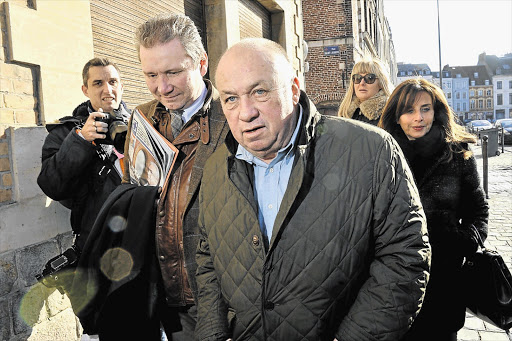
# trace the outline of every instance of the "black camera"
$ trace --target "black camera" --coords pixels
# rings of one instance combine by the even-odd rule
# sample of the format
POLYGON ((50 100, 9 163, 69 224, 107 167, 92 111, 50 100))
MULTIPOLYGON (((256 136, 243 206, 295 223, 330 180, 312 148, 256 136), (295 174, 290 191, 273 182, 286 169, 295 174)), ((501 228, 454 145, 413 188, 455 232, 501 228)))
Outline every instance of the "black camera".
POLYGON ((50 288, 57 288, 63 295, 65 291, 64 288, 68 287, 71 283, 73 270, 78 260, 80 252, 77 247, 73 245, 72 247, 68 249, 63 253, 49 260, 45 265, 43 271, 35 276, 37 280, 47 287, 50 288), (69 269, 69 273, 66 273, 65 269, 69 269))
POLYGON ((122 117, 117 116, 109 113, 104 113, 104 117, 99 117, 95 118, 95 122, 96 121, 107 123, 108 127, 108 131, 105 139, 96 139, 95 142, 101 144, 114 145, 115 149, 121 152, 124 150, 124 146, 127 130, 128 128, 122 117))

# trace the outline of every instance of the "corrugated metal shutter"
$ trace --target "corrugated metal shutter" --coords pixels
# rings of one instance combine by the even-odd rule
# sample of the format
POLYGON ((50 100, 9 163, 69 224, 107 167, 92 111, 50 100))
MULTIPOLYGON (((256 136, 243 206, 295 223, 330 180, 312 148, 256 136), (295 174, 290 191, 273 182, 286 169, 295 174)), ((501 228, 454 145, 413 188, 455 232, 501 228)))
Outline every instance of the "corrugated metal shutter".
POLYGON ((95 57, 106 57, 114 61, 119 66, 124 86, 124 93, 123 100, 132 108, 153 98, 146 86, 134 44, 134 33, 137 27, 149 18, 162 13, 179 13, 188 15, 196 24, 205 42, 204 27, 205 27, 202 0, 154 0, 150 1, 140 0, 90 0, 94 53, 95 57))
POLYGON ((271 23, 270 14, 264 7, 254 0, 239 0, 239 11, 240 33, 240 39, 251 37, 263 37, 271 40, 271 23))

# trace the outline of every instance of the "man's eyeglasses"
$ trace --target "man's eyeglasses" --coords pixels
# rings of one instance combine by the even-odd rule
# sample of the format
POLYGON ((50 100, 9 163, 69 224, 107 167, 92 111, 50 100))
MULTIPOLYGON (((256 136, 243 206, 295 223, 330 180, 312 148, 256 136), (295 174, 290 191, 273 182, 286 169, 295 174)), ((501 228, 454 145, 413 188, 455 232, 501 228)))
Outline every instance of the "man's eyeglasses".
POLYGON ((354 83, 356 84, 360 84, 361 80, 364 79, 365 83, 369 84, 373 84, 377 78, 378 77, 374 74, 368 74, 364 76, 358 74, 354 74, 352 77, 354 83))

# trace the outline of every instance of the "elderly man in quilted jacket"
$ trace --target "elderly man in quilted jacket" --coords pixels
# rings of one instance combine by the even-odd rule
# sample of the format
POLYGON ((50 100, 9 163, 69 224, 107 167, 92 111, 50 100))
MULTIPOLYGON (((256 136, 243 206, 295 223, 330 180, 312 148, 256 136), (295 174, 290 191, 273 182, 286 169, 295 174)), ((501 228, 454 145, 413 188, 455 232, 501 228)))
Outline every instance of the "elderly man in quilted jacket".
POLYGON ((231 130, 224 145, 212 155, 205 166, 200 196, 199 222, 201 237, 197 252, 198 314, 196 333, 197 340, 344 340, 399 340, 407 330, 420 309, 428 277, 430 254, 425 217, 411 173, 399 148, 390 135, 369 125, 339 118, 320 115, 301 88, 285 52, 277 43, 260 38, 250 38, 234 45, 221 57, 216 74, 216 85, 219 91, 223 110, 231 130))

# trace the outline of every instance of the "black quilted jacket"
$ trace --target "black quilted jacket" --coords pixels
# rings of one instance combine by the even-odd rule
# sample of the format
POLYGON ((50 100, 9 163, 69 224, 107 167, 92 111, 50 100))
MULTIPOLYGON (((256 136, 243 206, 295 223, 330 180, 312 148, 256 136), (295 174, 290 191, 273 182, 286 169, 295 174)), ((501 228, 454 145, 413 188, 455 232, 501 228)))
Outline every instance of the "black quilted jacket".
POLYGON ((430 257, 430 248, 426 234, 425 218, 414 181, 396 142, 385 131, 351 120, 321 116, 303 92, 300 102, 304 110, 305 124, 299 137, 295 164, 274 227, 269 250, 265 252, 258 222, 257 205, 253 195, 251 166, 233 157, 236 146, 232 137, 210 158, 205 168, 200 196, 200 213, 199 222, 202 235, 197 254, 198 312, 196 335, 199 340, 223 340, 231 336, 236 340, 334 340, 398 340, 406 331, 419 308, 427 281, 430 257))

